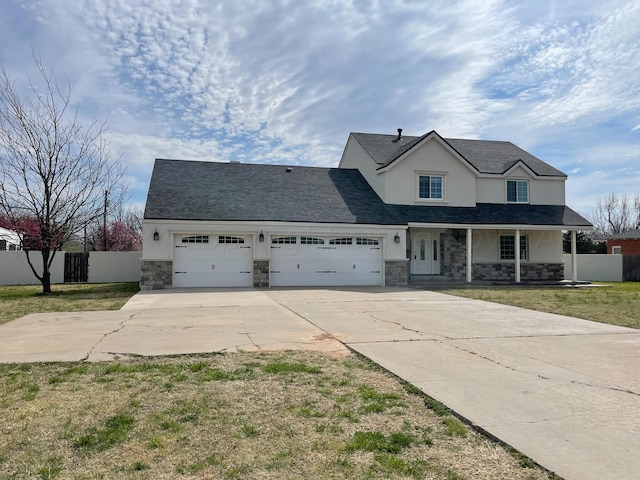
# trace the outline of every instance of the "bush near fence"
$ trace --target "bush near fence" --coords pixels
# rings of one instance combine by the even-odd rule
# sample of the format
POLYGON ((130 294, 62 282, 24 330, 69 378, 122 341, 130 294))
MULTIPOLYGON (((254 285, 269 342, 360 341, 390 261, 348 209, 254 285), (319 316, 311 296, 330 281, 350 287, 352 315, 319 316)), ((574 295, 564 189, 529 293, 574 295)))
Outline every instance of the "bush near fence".
MULTIPOLYGON (((141 265, 140 260, 143 252, 89 252, 89 262, 88 283, 135 282, 140 280, 141 265)), ((0 251, 0 285, 32 285, 40 284, 28 265, 25 252, 21 251, 0 251)), ((64 283, 64 266, 65 252, 57 252, 51 268, 51 283, 64 283)), ((42 272, 42 260, 41 253, 37 251, 31 251, 30 257, 38 272, 42 272)))

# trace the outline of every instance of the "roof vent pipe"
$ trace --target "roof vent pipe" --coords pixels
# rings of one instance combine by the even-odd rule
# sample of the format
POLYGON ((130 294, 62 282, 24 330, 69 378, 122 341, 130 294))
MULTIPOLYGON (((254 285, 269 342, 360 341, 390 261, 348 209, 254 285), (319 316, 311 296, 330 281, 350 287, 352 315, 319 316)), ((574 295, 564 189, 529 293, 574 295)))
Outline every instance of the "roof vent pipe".
POLYGON ((403 130, 402 128, 398 128, 397 130, 398 134, 396 141, 400 141, 402 137, 402 130, 403 130))

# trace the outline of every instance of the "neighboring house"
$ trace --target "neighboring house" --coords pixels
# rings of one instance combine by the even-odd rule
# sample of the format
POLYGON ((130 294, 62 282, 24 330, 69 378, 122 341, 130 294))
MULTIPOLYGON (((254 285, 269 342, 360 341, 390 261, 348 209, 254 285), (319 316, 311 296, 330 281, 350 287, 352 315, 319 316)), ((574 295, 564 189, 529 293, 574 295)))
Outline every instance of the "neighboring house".
POLYGON ((636 230, 633 230, 613 235, 607 237, 607 254, 640 255, 640 229, 636 230))
POLYGON ((19 234, 17 232, 0 227, 0 251, 5 251, 9 250, 13 251, 17 250, 21 250, 21 243, 19 234))
POLYGON ((592 224, 565 205, 565 174, 509 142, 445 139, 433 131, 419 137, 403 137, 399 128, 397 135, 350 133, 338 168, 203 162, 156 159, 145 210, 141 288, 145 289, 208 286, 287 286, 404 285, 418 278, 436 278, 454 281, 555 281, 564 279, 562 231, 590 230, 592 224))

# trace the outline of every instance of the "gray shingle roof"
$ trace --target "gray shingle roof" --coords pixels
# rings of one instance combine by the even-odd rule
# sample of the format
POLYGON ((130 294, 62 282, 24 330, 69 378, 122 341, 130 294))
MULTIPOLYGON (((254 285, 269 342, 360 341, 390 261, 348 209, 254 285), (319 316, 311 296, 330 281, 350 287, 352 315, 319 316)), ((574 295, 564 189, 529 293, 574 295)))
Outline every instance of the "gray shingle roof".
POLYGON ((225 163, 156 159, 152 174, 144 217, 150 219, 270 221, 370 224, 396 224, 396 220, 358 170, 346 169, 270 165, 225 163))
POLYGON ((606 240, 613 240, 636 239, 640 239, 640 229, 634 229, 636 230, 631 230, 624 232, 610 235, 605 237, 606 240))
POLYGON ((577 227, 592 228, 590 222, 568 207, 561 205, 544 205, 492 204, 480 203, 473 207, 429 206, 412 206, 394 205, 389 207, 393 209, 398 217, 403 219, 405 223, 413 222, 418 223, 474 225, 521 225, 577 227))
MULTIPOLYGON (((558 176, 567 177, 564 173, 541 160, 510 142, 498 141, 456 139, 442 139, 458 152, 478 173, 495 174, 503 174, 519 161, 523 163, 535 173, 540 176, 558 176)), ((410 136, 404 136, 397 140, 397 135, 391 135, 356 133, 351 134, 378 164, 380 168, 384 168, 417 145, 422 140, 430 135, 439 135, 434 130, 420 137, 410 136)))
POLYGON ((394 225, 405 225, 410 222, 462 225, 542 225, 576 227, 592 227, 588 221, 566 206, 530 205, 479 204, 475 207, 388 205, 379 198, 358 170, 293 166, 225 163, 156 159, 152 175, 144 217, 148 219, 181 220, 266 221, 394 225))

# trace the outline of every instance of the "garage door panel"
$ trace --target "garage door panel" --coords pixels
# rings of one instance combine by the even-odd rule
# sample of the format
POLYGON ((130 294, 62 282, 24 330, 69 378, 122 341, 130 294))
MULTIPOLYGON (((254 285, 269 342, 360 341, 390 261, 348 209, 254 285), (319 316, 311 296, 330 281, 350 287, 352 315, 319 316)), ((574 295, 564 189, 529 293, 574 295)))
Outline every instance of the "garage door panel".
POLYGON ((380 246, 368 245, 329 245, 329 238, 323 238, 324 244, 309 245, 299 244, 299 236, 296 244, 282 244, 272 245, 270 267, 271 274, 270 281, 271 286, 337 286, 380 285, 382 281, 381 265, 382 261, 380 246))
POLYGON ((179 288, 219 287, 251 287, 253 281, 251 272, 243 273, 238 272, 234 273, 202 274, 184 274, 177 272, 174 275, 174 287, 179 288))
POLYGON ((174 266, 173 287, 248 287, 253 285, 252 267, 253 263, 252 249, 248 244, 248 239, 242 239, 243 243, 219 243, 218 236, 198 236, 199 239, 206 238, 208 242, 198 243, 183 243, 180 238, 190 238, 183 236, 178 236, 174 250, 174 266))

